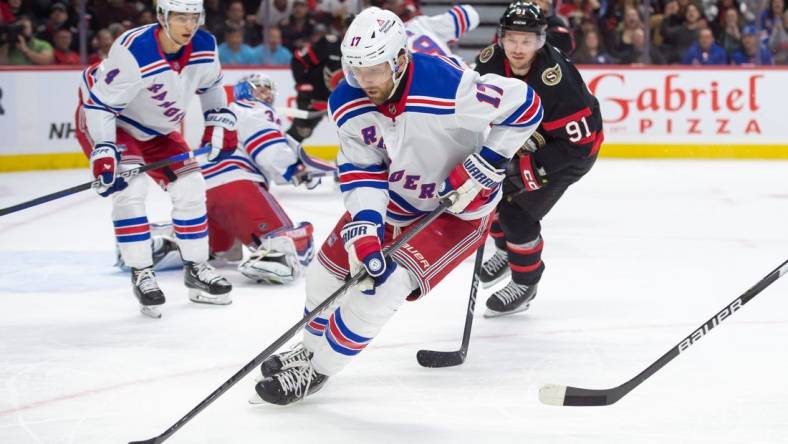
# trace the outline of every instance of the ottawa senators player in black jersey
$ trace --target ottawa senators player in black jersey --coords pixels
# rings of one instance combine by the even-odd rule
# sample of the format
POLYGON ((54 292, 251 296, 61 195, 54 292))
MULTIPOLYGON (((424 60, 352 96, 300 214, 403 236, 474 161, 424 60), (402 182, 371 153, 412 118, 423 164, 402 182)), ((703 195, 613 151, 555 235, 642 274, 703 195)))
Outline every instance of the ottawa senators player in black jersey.
POLYGON ((544 269, 541 254, 543 247, 540 221, 551 209, 570 185, 577 181, 592 168, 603 140, 602 123, 598 101, 589 91, 575 66, 554 47, 545 41, 547 24, 539 7, 533 3, 517 0, 509 5, 500 20, 497 43, 481 51, 476 60, 476 70, 482 74, 493 73, 526 81, 539 95, 544 111, 541 125, 509 164, 503 190, 505 195, 497 209, 497 217, 491 229, 497 248, 495 255, 483 265, 479 275, 483 286, 488 287, 511 275, 511 281, 487 300, 487 318, 526 310, 534 297, 544 269))
MULTIPOLYGON (((313 40, 295 53, 291 63, 291 69, 296 85, 296 103, 298 108, 307 111, 325 111, 327 107, 327 100, 331 92, 338 82, 342 80, 341 58, 340 47, 342 38, 330 33, 320 32, 313 40)), ((323 117, 322 116, 310 119, 294 119, 293 123, 286 133, 300 142, 309 137, 323 117)))

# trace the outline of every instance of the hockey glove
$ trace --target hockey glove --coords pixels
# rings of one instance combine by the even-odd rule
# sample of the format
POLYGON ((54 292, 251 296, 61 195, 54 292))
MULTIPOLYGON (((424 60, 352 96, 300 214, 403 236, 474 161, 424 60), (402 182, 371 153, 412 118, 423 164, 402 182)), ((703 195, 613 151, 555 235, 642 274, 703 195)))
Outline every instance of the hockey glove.
POLYGON ((443 197, 456 190, 457 197, 453 204, 448 208, 449 212, 456 214, 473 211, 484 205, 497 190, 505 177, 504 170, 493 167, 479 154, 473 153, 451 171, 447 179, 442 183, 438 195, 443 197))
POLYGON ((103 142, 95 145, 90 155, 90 166, 94 178, 98 179, 100 183, 96 188, 97 193, 102 197, 106 197, 115 192, 125 189, 128 185, 124 178, 116 176, 121 156, 117 146, 113 143, 107 142, 103 142))
POLYGON ((237 119, 234 113, 228 108, 221 108, 210 110, 204 113, 205 123, 205 128, 202 140, 202 146, 210 145, 212 149, 208 156, 208 160, 212 162, 216 161, 220 161, 230 157, 237 147, 237 135, 236 131, 237 123, 237 119))
POLYGON ((535 191, 542 188, 547 182, 546 173, 544 169, 538 166, 535 160, 531 154, 521 154, 518 159, 516 158, 509 164, 517 167, 515 173, 522 181, 524 190, 528 192, 535 191))
POLYGON ((396 268, 396 263, 392 261, 387 262, 384 258, 378 230, 379 225, 367 220, 360 220, 357 215, 357 219, 346 224, 340 232, 348 255, 351 275, 355 275, 364 268, 370 276, 358 283, 358 289, 367 294, 374 294, 375 286, 383 284, 388 277, 396 268))

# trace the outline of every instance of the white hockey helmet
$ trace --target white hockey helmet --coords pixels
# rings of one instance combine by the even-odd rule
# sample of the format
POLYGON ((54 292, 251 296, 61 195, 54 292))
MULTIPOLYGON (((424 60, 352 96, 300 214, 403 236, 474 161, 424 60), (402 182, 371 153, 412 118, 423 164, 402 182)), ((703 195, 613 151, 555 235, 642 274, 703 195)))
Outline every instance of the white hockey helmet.
POLYGON ((203 0, 157 0, 156 3, 157 13, 162 16, 166 28, 168 22, 169 14, 172 12, 199 14, 198 26, 203 26, 205 19, 205 14, 203 4, 203 0))
POLYGON ((400 18, 392 12, 375 7, 370 7, 365 9, 356 16, 346 32, 341 45, 342 64, 345 77, 351 86, 360 87, 350 68, 369 67, 385 62, 389 63, 395 83, 398 74, 404 67, 399 65, 398 58, 403 51, 407 52, 407 37, 404 25, 400 18))

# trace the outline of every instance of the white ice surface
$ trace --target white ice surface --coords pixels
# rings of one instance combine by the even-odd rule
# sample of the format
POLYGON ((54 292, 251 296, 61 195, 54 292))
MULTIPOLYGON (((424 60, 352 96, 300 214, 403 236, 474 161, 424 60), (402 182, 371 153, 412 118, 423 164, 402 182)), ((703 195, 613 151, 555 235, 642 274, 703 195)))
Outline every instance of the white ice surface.
MULTIPOLYGON (((509 318, 483 319, 480 314, 489 291, 481 291, 467 363, 452 369, 424 369, 417 365, 414 354, 421 348, 451 350, 459 347, 472 265, 472 257, 422 301, 407 303, 374 341, 344 372, 330 380, 321 392, 293 406, 248 406, 253 377, 244 379, 169 439, 170 443, 480 443, 788 443, 788 277, 775 283, 721 326, 613 406, 600 408, 549 407, 538 402, 538 388, 546 382, 592 388, 613 387, 631 378, 788 257, 788 162, 728 161, 602 161, 570 191, 543 222, 545 275, 531 310, 509 318)), ((120 443, 150 438, 161 433, 300 319, 303 301, 303 283, 282 287, 259 286, 246 281, 233 269, 223 269, 235 285, 233 305, 222 308, 189 303, 178 271, 159 274, 168 302, 159 321, 140 316, 127 276, 115 270, 109 202, 87 192, 0 218, 0 444, 120 443)), ((312 220, 320 243, 343 209, 337 190, 329 184, 313 192, 280 187, 274 191, 295 220, 312 220)), ((0 208, 87 180, 86 170, 0 174, 0 208)), ((151 192, 150 220, 167 219, 169 205, 165 193, 151 192)))

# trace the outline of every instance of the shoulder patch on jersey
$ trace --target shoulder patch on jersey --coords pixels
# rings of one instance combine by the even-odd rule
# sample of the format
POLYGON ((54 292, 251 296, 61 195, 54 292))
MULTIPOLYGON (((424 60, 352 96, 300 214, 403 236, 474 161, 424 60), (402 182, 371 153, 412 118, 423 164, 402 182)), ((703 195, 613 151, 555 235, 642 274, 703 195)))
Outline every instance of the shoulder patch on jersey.
POLYGON ((543 83, 548 86, 555 86, 561 81, 562 77, 562 72, 560 66, 556 63, 553 67, 545 69, 542 74, 541 78, 543 83))
POLYGON ((495 52, 495 44, 493 44, 488 46, 481 51, 479 55, 479 61, 482 63, 486 63, 491 59, 495 52))

